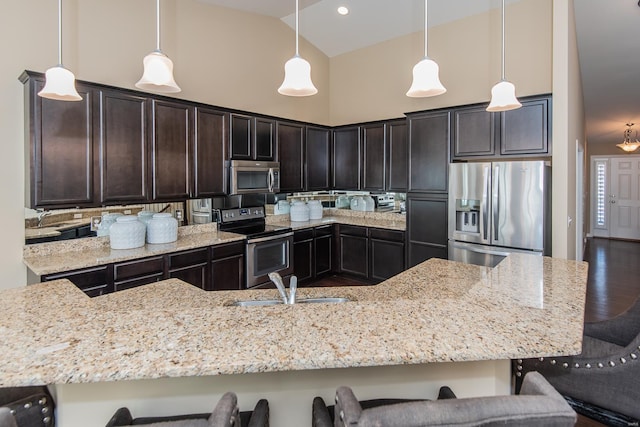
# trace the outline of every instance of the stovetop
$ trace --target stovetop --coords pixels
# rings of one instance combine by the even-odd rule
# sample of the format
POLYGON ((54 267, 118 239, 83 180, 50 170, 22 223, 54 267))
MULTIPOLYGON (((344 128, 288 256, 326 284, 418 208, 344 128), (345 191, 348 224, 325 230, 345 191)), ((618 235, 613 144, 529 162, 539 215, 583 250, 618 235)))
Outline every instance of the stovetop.
POLYGON ((249 238, 264 237, 286 233, 293 230, 289 227, 267 224, 265 222, 264 207, 252 207, 228 209, 223 209, 218 212, 218 230, 223 231, 246 235, 249 238))

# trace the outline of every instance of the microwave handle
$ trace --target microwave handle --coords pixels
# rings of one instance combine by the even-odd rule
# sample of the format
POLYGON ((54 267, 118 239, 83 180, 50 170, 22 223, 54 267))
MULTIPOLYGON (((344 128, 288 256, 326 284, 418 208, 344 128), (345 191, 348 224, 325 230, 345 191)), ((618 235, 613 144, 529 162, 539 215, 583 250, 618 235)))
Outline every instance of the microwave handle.
POLYGON ((274 191, 274 187, 275 179, 273 168, 269 168, 268 177, 268 186, 269 192, 273 192, 274 191))

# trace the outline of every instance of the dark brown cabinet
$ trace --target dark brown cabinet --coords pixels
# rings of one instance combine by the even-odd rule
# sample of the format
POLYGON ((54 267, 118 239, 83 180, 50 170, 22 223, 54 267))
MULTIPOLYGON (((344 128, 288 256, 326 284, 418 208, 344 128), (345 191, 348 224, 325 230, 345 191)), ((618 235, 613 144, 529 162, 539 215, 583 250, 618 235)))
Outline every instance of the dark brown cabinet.
POLYGON ((408 138, 407 121, 404 119, 387 122, 387 146, 388 150, 386 176, 387 176, 386 187, 386 191, 397 192, 406 192, 408 185, 408 138))
POLYGON ((90 297, 94 297, 113 292, 112 265, 107 265, 72 271, 46 275, 41 278, 41 282, 51 281, 61 279, 67 279, 73 283, 90 297))
POLYGON ((360 131, 359 127, 348 127, 334 130, 333 135, 333 144, 332 153, 333 159, 332 163, 333 167, 332 174, 333 174, 332 185, 334 189, 345 190, 360 190, 360 166, 361 162, 360 157, 360 131))
POLYGON ((280 164, 280 192, 295 192, 304 190, 304 136, 305 130, 303 125, 292 123, 278 121, 277 126, 278 156, 280 164))
POLYGON ((386 188, 386 136, 386 125, 382 123, 367 125, 361 127, 362 137, 362 163, 361 167, 362 175, 362 185, 360 189, 370 191, 384 191, 386 188))
POLYGON ((100 125, 95 127, 96 135, 94 139, 98 152, 96 170, 100 176, 96 185, 100 203, 104 204, 145 202, 149 200, 148 184, 147 153, 148 140, 146 127, 149 102, 148 98, 129 94, 120 91, 106 90, 97 91, 98 103, 97 110, 100 117, 100 125))
POLYGON ((210 248, 201 248, 168 255, 167 260, 168 278, 176 278, 184 281, 202 289, 206 289, 210 287, 209 281, 210 277, 209 271, 210 261, 209 257, 210 252, 210 248))
POLYGON ((448 246, 447 194, 421 194, 409 193, 407 197, 407 232, 408 266, 412 267, 432 257, 447 259, 448 253, 447 244, 448 246))
POLYGON ((25 105, 29 120, 28 127, 30 155, 29 175, 26 187, 30 192, 29 200, 31 208, 46 207, 66 207, 89 206, 95 203, 93 193, 94 172, 93 119, 94 93, 91 87, 79 83, 75 86, 83 100, 75 102, 61 102, 40 97, 36 94, 44 87, 44 77, 25 74, 20 77, 25 86, 25 105))
POLYGON ((409 191, 416 192, 435 192, 446 193, 448 189, 448 172, 450 137, 450 111, 437 111, 409 116, 409 191))
POLYGON ((452 125, 453 125, 452 138, 452 159, 462 159, 470 157, 490 157, 495 155, 497 136, 499 132, 499 115, 486 111, 486 106, 482 105, 456 109, 453 110, 452 125))
POLYGON ((116 263, 113 266, 113 277, 114 291, 119 291, 132 288, 159 281, 165 279, 164 270, 165 261, 163 256, 158 256, 143 259, 116 263))
POLYGON ((519 156, 528 155, 551 155, 549 142, 551 138, 550 115, 550 97, 533 97, 521 100, 522 108, 501 113, 500 154, 504 156, 509 155, 519 156))
POLYGON ((405 268, 405 245, 404 243, 405 233, 400 231, 370 228, 369 233, 371 264, 370 278, 376 281, 382 281, 401 273, 405 268))
POLYGON ((306 129, 305 152, 306 177, 305 188, 308 191, 314 191, 329 190, 331 187, 331 133, 329 129, 309 126, 306 129))
POLYGON ((227 143, 229 114, 222 111, 207 108, 197 107, 195 111, 195 133, 193 155, 193 172, 194 178, 193 197, 198 198, 226 195, 228 171, 227 166, 228 155, 227 150, 227 143))
POLYGON ((252 160, 273 161, 275 158, 275 120, 234 113, 230 113, 230 143, 231 159, 238 160, 252 160))
POLYGON ((327 274, 332 272, 333 268, 333 225, 328 225, 297 231, 294 234, 294 244, 293 248, 294 264, 294 272, 300 284, 305 284, 318 279, 327 274))
POLYGON ((340 253, 340 268, 341 272, 350 274, 364 278, 369 278, 369 252, 368 233, 366 227, 343 225, 339 225, 340 253))
POLYGON ((153 200, 183 200, 190 198, 190 153, 193 137, 193 122, 194 108, 184 103, 153 99, 152 104, 152 111, 151 160, 153 188, 153 200))
POLYGON ((209 287, 204 290, 235 290, 244 289, 244 257, 245 243, 243 241, 226 244, 213 246, 211 249, 211 281, 209 287))

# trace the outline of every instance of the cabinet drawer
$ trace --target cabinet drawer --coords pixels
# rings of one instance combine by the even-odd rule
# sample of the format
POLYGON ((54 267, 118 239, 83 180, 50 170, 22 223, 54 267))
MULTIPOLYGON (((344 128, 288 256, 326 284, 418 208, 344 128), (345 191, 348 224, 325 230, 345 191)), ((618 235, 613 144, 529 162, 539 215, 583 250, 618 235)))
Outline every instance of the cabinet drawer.
POLYGON ((322 226, 314 228, 315 236, 317 237, 331 235, 333 234, 333 225, 325 225, 327 226, 322 226))
POLYGON ((392 241, 400 242, 404 242, 404 232, 402 231, 373 228, 369 229, 371 239, 385 240, 392 241))
POLYGON ((164 258, 161 256, 134 261, 114 264, 114 282, 120 282, 127 279, 143 276, 158 275, 162 275, 164 271, 164 258))
POLYGON ((304 229, 306 230, 295 231, 294 234, 294 242, 299 242, 313 239, 313 235, 314 231, 313 229, 304 229))
POLYGON ((212 259, 220 259, 238 255, 244 255, 245 244, 244 240, 239 242, 234 242, 234 243, 212 246, 212 259))
POLYGON ((69 272, 59 273, 43 276, 41 281, 51 281, 59 279, 67 279, 73 283, 78 287, 82 289, 96 286, 105 285, 109 282, 108 272, 109 266, 103 266, 99 267, 69 272))
POLYGON ((365 227, 356 226, 344 225, 340 225, 340 234, 355 236, 366 237, 367 235, 367 228, 365 227))
POLYGON ((148 284, 157 282, 164 279, 163 274, 161 273, 155 273, 157 274, 152 274, 141 277, 137 277, 133 279, 128 280, 114 283, 114 289, 116 292, 148 284))
POLYGON ((199 249, 191 250, 169 255, 169 262, 168 269, 173 270, 196 265, 208 262, 208 248, 201 248, 199 249))

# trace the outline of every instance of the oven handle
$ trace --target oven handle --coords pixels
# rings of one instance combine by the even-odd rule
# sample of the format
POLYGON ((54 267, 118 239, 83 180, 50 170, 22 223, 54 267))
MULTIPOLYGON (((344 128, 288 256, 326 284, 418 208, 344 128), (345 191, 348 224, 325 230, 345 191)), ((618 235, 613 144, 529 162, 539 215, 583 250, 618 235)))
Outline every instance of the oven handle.
POLYGON ((271 236, 256 238, 247 240, 247 244, 259 243, 262 242, 279 239, 285 238, 293 236, 293 231, 285 233, 271 236))

